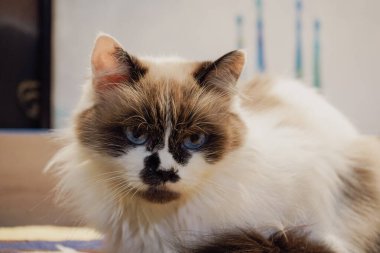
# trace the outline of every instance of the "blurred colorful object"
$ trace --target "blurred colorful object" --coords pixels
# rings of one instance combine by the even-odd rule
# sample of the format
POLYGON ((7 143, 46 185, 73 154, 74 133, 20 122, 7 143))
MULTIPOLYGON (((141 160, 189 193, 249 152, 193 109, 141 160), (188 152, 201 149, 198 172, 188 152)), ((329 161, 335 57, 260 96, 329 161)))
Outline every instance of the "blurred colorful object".
POLYGON ((300 0, 296 0, 296 40, 295 63, 295 72, 296 78, 302 78, 303 76, 303 70, 302 49, 302 1, 300 0))
POLYGON ((264 49, 263 29, 263 8, 262 1, 260 0, 256 0, 257 16, 256 24, 257 26, 257 70, 261 73, 265 71, 264 49))
POLYGON ((102 247, 102 236, 97 232, 91 229, 83 227, 69 227, 47 226, 22 226, 20 227, 0 227, 0 252, 15 253, 38 252, 42 253, 63 252, 59 249, 74 249, 65 251, 64 252, 78 252, 73 250, 75 249, 81 252, 92 253, 98 252, 102 247))
POLYGON ((320 63, 320 22, 319 20, 315 20, 314 25, 314 44, 313 51, 314 49, 313 56, 313 86, 319 89, 321 88, 321 82, 320 63))
POLYGON ((237 36, 237 48, 242 49, 240 48, 244 48, 244 44, 243 27, 243 16, 241 15, 237 15, 236 18, 237 36))

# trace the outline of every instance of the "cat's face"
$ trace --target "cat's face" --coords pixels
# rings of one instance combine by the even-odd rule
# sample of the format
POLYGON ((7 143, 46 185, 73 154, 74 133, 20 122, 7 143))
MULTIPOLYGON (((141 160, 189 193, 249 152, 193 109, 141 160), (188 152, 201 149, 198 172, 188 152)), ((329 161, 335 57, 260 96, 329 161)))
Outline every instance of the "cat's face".
POLYGON ((97 39, 92 58, 94 101, 94 105, 81 113, 77 119, 77 136, 81 144, 105 159, 112 161, 114 168, 108 168, 110 177, 109 183, 113 184, 122 189, 126 194, 130 193, 151 202, 164 203, 175 200, 189 192, 195 191, 200 184, 204 183, 211 174, 217 172, 214 168, 229 152, 241 145, 244 126, 238 116, 231 111, 233 96, 232 88, 240 74, 244 61, 244 55, 239 51, 234 51, 213 62, 156 62, 138 59, 127 54, 112 37, 102 36, 97 39))

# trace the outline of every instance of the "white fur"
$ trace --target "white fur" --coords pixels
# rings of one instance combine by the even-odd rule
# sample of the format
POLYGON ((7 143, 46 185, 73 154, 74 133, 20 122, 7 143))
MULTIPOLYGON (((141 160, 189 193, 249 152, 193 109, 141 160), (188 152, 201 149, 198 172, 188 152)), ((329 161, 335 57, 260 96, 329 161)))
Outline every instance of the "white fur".
MULTIPOLYGON (((337 217, 338 173, 346 173, 351 164, 347 157, 348 146, 359 137, 357 131, 345 118, 314 91, 295 81, 279 80, 273 87, 272 93, 286 103, 288 107, 275 109, 269 112, 243 110, 238 99, 233 109, 241 117, 248 129, 243 145, 237 149, 227 154, 223 160, 213 165, 206 163, 201 155, 195 153, 188 165, 181 167, 176 164, 167 150, 159 151, 164 167, 177 166, 181 179, 180 184, 169 185, 174 189, 184 192, 181 200, 162 205, 149 203, 136 197, 130 199, 126 204, 120 205, 105 184, 99 183, 99 177, 103 167, 124 168, 125 178, 131 180, 131 184, 137 187, 142 187, 138 175, 142 167, 142 158, 148 154, 142 147, 131 150, 127 155, 112 161, 93 154, 78 143, 73 132, 69 134, 66 147, 59 152, 52 162, 62 177, 60 188, 63 193, 69 193, 67 202, 78 215, 101 231, 107 234, 109 242, 108 252, 116 253, 127 252, 172 252, 170 244, 174 239, 185 240, 195 235, 207 234, 218 229, 240 227, 252 227, 263 233, 267 233, 296 226, 305 226, 313 238, 327 243, 339 253, 365 253, 352 243, 351 234, 347 232, 347 217, 337 217), (297 115, 302 126, 278 126, 289 115, 297 115)), ((77 113, 91 105, 91 95, 85 94, 79 107, 77 113)), ((166 73, 178 73, 171 64, 165 65, 166 73)), ((87 84, 87 92, 91 93, 91 87, 87 84)))

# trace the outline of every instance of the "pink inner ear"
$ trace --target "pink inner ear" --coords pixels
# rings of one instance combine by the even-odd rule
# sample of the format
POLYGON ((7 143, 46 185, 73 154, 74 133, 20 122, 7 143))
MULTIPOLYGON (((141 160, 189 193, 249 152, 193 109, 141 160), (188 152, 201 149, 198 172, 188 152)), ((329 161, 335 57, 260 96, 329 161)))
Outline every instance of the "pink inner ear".
POLYGON ((93 74, 96 74, 114 69, 118 67, 118 65, 114 58, 115 57, 111 54, 102 54, 95 56, 97 58, 93 58, 93 70, 95 73, 93 74))
POLYGON ((105 35, 102 35, 97 38, 92 54, 91 61, 92 63, 93 81, 96 88, 101 90, 105 88, 119 84, 128 79, 127 72, 128 71, 126 66, 122 66, 118 61, 115 54, 118 48, 121 48, 121 46, 116 40, 109 36, 105 35))
POLYGON ((95 42, 95 46, 92 53, 92 67, 94 75, 99 74, 99 72, 109 71, 118 67, 118 63, 115 54, 117 48, 121 48, 121 46, 116 40, 109 36, 105 35, 100 35, 95 42))

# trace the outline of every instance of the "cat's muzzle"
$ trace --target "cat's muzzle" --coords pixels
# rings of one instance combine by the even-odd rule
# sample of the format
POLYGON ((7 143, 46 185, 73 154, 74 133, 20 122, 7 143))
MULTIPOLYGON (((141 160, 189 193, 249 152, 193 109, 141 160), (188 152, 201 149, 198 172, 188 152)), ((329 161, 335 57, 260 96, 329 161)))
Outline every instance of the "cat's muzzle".
POLYGON ((173 183, 178 182, 180 178, 178 174, 178 171, 173 168, 166 170, 162 168, 155 169, 151 167, 146 167, 141 171, 140 176, 143 182, 144 183, 150 186, 156 186, 163 185, 168 182, 173 183))

